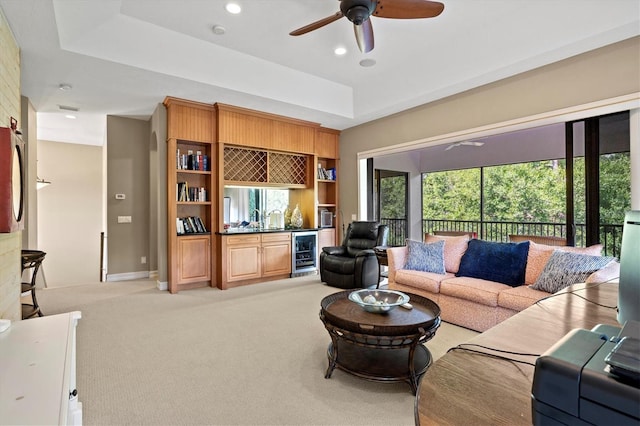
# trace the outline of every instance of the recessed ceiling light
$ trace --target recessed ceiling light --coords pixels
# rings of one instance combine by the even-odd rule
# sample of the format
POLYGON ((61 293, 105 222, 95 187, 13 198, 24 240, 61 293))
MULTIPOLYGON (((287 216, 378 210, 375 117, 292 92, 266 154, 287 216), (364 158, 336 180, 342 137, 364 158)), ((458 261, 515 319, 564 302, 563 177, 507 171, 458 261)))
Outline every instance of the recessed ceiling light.
POLYGON ((371 67, 375 65, 376 63, 377 62, 373 59, 364 59, 359 62, 360 66, 365 67, 371 67))
POLYGON ((64 118, 72 119, 76 119, 76 116, 74 115, 69 114, 64 116, 66 117, 64 118))
POLYGON ((212 28, 213 33, 217 35, 221 35, 225 34, 226 30, 225 27, 224 27, 220 25, 214 25, 212 28))
POLYGON ((225 7, 226 11, 232 14, 239 14, 241 11, 241 6, 235 3, 227 3, 225 7))
POLYGON ((59 89, 63 91, 67 91, 72 89, 72 86, 69 84, 65 83, 61 83, 59 86, 59 89))
POLYGON ((347 49, 344 47, 337 47, 334 51, 335 55, 341 56, 346 54, 347 53, 347 49))

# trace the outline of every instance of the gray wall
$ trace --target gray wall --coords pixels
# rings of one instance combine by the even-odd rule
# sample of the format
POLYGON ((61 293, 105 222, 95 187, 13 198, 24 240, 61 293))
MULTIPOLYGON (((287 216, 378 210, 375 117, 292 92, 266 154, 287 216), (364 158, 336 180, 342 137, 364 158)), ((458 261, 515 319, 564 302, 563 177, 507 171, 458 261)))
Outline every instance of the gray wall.
POLYGON ((156 196, 150 200, 151 215, 155 215, 155 219, 152 226, 151 233, 155 233, 155 239, 156 249, 154 250, 154 237, 152 234, 150 245, 151 250, 156 252, 155 260, 155 270, 157 270, 157 275, 158 287, 162 289, 166 289, 168 284, 167 271, 167 190, 166 184, 167 180, 167 115, 166 108, 159 103, 151 118, 151 146, 155 148, 155 155, 151 155, 151 161, 155 163, 155 167, 151 165, 150 172, 150 185, 151 191, 156 191, 156 196))
POLYGON ((631 39, 599 49, 494 83, 352 128, 343 131, 340 140, 340 151, 341 167, 340 204, 346 218, 358 211, 357 185, 358 179, 357 173, 358 153, 494 124, 592 102, 640 92, 640 59, 640 36, 631 39))
POLYGON ((115 274, 128 274, 149 271, 150 245, 150 227, 149 223, 150 211, 150 185, 149 172, 150 146, 150 122, 136 119, 107 116, 107 225, 108 247, 108 276, 115 274), (117 216, 131 216, 131 223, 118 223, 117 216), (115 194, 125 194, 125 200, 115 200, 115 194), (140 262, 142 257, 147 257, 147 263, 140 262))

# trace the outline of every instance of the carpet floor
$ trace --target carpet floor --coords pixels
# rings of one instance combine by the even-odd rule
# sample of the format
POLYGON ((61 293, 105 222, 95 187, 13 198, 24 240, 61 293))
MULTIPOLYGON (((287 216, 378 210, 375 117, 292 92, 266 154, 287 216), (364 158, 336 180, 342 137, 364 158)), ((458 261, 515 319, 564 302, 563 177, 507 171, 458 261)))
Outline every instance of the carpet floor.
MULTIPOLYGON (((322 297, 340 290, 322 284, 316 275, 224 290, 206 288, 184 291, 174 295, 157 290, 153 281, 135 281, 100 283, 38 290, 38 299, 45 316, 77 310, 83 312, 77 330, 77 387, 83 407, 84 425, 351 425, 414 425, 414 397, 407 383, 384 383, 365 381, 336 369, 330 379, 326 379, 328 334, 318 317, 322 297)), ((427 345, 435 359, 445 353, 447 349, 472 338, 476 333, 444 322, 427 345)))

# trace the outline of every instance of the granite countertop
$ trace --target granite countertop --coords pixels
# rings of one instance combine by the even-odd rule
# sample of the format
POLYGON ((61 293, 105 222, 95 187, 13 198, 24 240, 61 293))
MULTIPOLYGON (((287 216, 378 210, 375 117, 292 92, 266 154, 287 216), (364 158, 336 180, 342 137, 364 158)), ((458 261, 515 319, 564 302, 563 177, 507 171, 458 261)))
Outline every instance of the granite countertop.
POLYGON ((245 227, 243 228, 231 228, 227 229, 222 232, 217 232, 217 234, 222 235, 231 235, 253 233, 266 233, 289 232, 296 232, 313 231, 317 231, 319 228, 297 228, 285 229, 279 228, 275 229, 263 228, 257 228, 245 227))

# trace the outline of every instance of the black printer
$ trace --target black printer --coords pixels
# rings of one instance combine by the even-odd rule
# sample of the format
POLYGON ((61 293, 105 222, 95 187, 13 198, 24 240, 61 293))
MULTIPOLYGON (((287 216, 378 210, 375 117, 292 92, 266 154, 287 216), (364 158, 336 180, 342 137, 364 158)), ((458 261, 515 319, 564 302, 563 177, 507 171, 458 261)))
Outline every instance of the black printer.
POLYGON ((532 418, 535 425, 640 425, 640 355, 638 351, 640 339, 640 324, 635 321, 630 321, 621 329, 613 326, 599 325, 590 330, 578 329, 572 331, 536 360, 532 389, 532 418))

